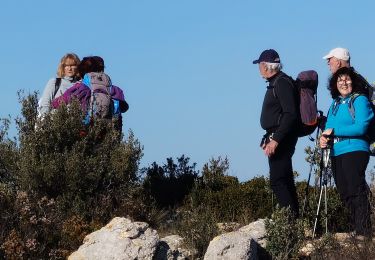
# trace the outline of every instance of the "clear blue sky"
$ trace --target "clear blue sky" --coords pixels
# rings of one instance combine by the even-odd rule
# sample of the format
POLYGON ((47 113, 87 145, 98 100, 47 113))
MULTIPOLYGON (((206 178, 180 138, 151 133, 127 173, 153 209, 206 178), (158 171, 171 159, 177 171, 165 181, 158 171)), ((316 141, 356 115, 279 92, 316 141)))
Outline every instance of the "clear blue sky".
MULTIPOLYGON (((184 154, 197 163, 199 170, 211 157, 226 156, 230 159, 230 174, 236 176, 242 181, 268 173, 267 159, 259 148, 259 142, 263 132, 259 124, 259 117, 266 84, 259 75, 258 67, 251 63, 264 49, 273 48, 279 52, 285 72, 295 77, 302 70, 315 69, 320 75, 319 96, 319 107, 326 112, 331 101, 326 86, 329 74, 327 66, 322 57, 331 49, 338 46, 346 47, 350 50, 354 67, 372 82, 375 78, 373 63, 375 59, 373 17, 375 4, 371 1, 308 1, 192 0, 187 1, 169 0, 119 0, 115 1, 81 0, 52 1, 42 0, 3 0, 0 12, 0 55, 1 87, 0 117, 20 115, 16 92, 20 89, 42 92, 48 79, 54 77, 59 60, 66 52, 76 52, 79 56, 98 55, 105 59, 106 70, 115 84, 123 88, 130 108, 125 115, 124 133, 130 128, 144 146, 143 167, 153 162, 164 163, 167 157, 175 158, 184 154)), ((312 143, 303 137, 299 142, 294 159, 294 167, 301 175, 302 179, 307 177, 308 166, 304 159, 304 147, 312 143)))

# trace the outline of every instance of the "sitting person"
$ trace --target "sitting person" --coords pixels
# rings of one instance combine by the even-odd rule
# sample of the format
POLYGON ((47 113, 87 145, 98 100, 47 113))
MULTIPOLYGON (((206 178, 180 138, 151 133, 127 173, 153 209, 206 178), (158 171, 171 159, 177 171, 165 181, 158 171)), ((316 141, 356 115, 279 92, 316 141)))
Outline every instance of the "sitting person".
POLYGON ((68 53, 61 58, 58 68, 57 73, 57 78, 53 78, 48 81, 45 87, 41 98, 38 103, 38 116, 42 117, 50 110, 51 106, 51 101, 55 98, 60 96, 69 88, 78 81, 79 77, 78 69, 77 68, 80 63, 80 60, 76 54, 72 53, 68 53))
POLYGON ((110 78, 104 72, 104 60, 98 56, 91 56, 89 57, 84 57, 79 65, 78 70, 83 77, 82 81, 75 84, 62 95, 56 98, 52 102, 52 108, 58 108, 61 103, 69 104, 74 98, 78 99, 83 110, 87 112, 87 116, 84 123, 87 124, 95 118, 99 118, 111 120, 116 117, 115 128, 121 132, 122 126, 122 118, 121 114, 127 111, 129 107, 125 100, 123 92, 119 87, 112 85, 110 78))

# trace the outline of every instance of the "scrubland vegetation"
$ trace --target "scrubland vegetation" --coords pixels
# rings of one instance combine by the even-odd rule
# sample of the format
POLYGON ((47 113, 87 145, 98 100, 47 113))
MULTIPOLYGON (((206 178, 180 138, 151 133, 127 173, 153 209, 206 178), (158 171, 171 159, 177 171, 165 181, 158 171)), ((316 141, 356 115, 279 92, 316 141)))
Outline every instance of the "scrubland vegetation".
MULTIPOLYGON (((313 185, 309 185, 309 194, 303 216, 298 222, 289 221, 285 211, 275 210, 276 206, 269 185, 267 176, 257 176, 245 182, 239 182, 237 178, 229 175, 229 161, 225 158, 212 158, 199 170, 186 154, 176 158, 166 158, 165 162, 155 162, 140 170, 140 163, 143 153, 142 145, 133 132, 125 133, 126 139, 112 128, 99 122, 88 128, 81 126, 83 117, 78 104, 73 103, 70 107, 63 106, 58 110, 46 116, 42 121, 37 118, 37 94, 20 97, 22 108, 20 117, 15 120, 18 130, 17 138, 10 138, 8 134, 10 119, 2 119, 0 129, 0 259, 65 259, 69 254, 77 249, 86 235, 100 228, 116 216, 128 217, 134 220, 147 222, 162 235, 178 234, 185 238, 186 246, 195 249, 196 257, 202 257, 209 243, 220 231, 216 224, 220 222, 235 222, 245 225, 260 218, 273 218, 267 222, 268 249, 276 259, 285 259, 298 256, 298 248, 306 239, 303 230, 312 228, 319 189, 313 185)), ((329 187, 328 220, 330 232, 349 232, 347 216, 334 189, 329 187)), ((343 251, 327 241, 315 246, 322 248, 314 257, 319 260, 343 251), (328 250, 324 245, 331 245, 328 250)), ((307 182, 298 182, 297 187, 302 211, 307 182)), ((308 161, 315 166, 320 155, 307 148, 308 161)), ((323 220, 320 218, 317 231, 319 236, 324 233, 323 220)), ((368 246, 366 256, 375 255, 368 246)), ((314 175, 319 175, 319 167, 314 167, 314 175)), ((249 164, 249 176, 253 175, 249 164)), ((353 257, 360 253, 352 253, 353 257)))

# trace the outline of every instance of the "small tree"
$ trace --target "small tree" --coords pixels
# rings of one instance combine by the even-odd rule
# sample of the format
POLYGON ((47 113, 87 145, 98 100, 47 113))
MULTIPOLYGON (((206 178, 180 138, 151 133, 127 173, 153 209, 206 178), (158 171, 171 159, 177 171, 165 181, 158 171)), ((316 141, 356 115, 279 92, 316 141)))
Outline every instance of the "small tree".
POLYGON ((68 253, 79 245, 83 236, 106 223, 116 214, 132 215, 138 195, 134 191, 139 190, 139 163, 142 156, 142 147, 131 131, 125 141, 109 123, 96 120, 92 126, 87 127, 82 124, 84 115, 77 101, 68 106, 62 105, 59 109, 48 114, 43 119, 37 118, 37 93, 19 98, 22 105, 22 114, 16 121, 19 132, 18 143, 4 139, 4 126, 0 136, 0 155, 4 155, 0 164, 0 198, 1 206, 0 216, 7 227, 0 232, 1 254, 10 259, 17 257, 31 259, 65 258, 68 253), (10 172, 13 180, 7 177, 10 172))
POLYGON ((189 165, 190 158, 183 155, 177 159, 177 164, 175 164, 172 158, 167 158, 167 163, 162 166, 160 166, 155 162, 149 167, 142 170, 145 175, 143 185, 145 190, 156 202, 159 207, 163 208, 174 207, 180 205, 187 194, 189 194, 194 184, 198 177, 199 172, 195 170, 196 163, 189 165))

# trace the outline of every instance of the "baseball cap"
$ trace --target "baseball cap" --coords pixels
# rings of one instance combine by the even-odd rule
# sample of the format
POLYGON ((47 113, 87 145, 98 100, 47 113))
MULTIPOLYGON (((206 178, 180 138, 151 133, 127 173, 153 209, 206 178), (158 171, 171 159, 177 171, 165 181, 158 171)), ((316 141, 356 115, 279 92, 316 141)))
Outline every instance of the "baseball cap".
POLYGON ((253 64, 256 64, 262 62, 276 63, 280 63, 280 58, 278 54, 275 50, 271 49, 266 49, 268 50, 264 50, 260 55, 258 59, 253 61, 253 64))
POLYGON ((328 54, 323 57, 323 59, 329 59, 333 57, 337 58, 338 59, 348 61, 350 59, 350 55, 348 50, 344 48, 339 47, 331 50, 328 54))

